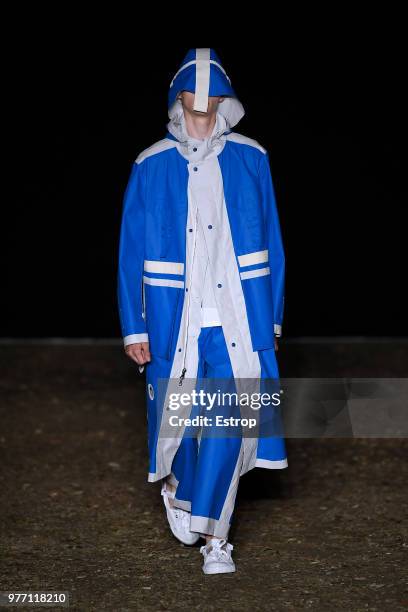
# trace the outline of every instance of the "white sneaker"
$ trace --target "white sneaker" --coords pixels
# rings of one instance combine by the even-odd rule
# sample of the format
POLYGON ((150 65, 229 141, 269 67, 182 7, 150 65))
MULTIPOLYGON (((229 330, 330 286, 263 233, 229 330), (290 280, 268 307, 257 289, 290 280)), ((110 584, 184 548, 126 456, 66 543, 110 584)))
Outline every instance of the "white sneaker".
POLYGON ((175 537, 183 543, 187 545, 193 545, 198 541, 200 536, 198 533, 190 531, 190 521, 191 513, 184 510, 170 505, 169 498, 174 498, 174 494, 167 490, 166 486, 166 482, 164 479, 162 486, 161 492, 166 510, 168 522, 169 522, 170 528, 175 537))
POLYGON ((200 547, 200 553, 202 553, 204 558, 204 563, 202 567, 204 574, 211 574, 235 572, 236 568, 231 556, 231 551, 233 550, 233 546, 224 539, 219 539, 213 538, 205 545, 200 547))

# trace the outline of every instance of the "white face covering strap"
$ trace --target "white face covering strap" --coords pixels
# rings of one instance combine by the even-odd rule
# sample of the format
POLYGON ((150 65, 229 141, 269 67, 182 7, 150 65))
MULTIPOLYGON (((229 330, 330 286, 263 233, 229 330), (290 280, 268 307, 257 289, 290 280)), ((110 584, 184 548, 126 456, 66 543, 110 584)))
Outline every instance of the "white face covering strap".
POLYGON ((208 108, 208 98, 210 78, 210 48, 196 48, 196 81, 194 103, 193 110, 204 112, 207 112, 208 108))

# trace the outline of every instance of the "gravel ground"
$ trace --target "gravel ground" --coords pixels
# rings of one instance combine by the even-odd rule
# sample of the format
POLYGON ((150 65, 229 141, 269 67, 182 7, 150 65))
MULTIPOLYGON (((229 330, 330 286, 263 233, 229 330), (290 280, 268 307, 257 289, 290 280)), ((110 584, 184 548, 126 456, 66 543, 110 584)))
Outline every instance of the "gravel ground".
MULTIPOLYGON (((203 576, 199 546, 185 547, 169 533, 157 484, 147 483, 146 423, 144 399, 144 378, 124 355, 120 345, 20 345, 0 346, 1 423, 0 442, 1 529, 0 590, 62 590, 70 592, 71 610, 91 611, 164 610, 254 610, 391 611, 408 609, 407 568, 407 439, 288 439, 289 468, 281 471, 254 469, 241 479, 232 534, 237 573, 223 576, 203 576)), ((403 376, 408 362, 408 344, 282 344, 279 355, 282 376, 403 376)))

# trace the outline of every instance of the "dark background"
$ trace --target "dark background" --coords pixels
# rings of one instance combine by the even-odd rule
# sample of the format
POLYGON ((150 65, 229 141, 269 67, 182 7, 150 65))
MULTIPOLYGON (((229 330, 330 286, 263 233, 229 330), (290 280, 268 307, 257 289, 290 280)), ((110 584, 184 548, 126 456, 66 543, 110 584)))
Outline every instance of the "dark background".
POLYGON ((116 275, 118 236, 123 195, 133 162, 139 152, 164 136, 167 122, 167 90, 189 47, 211 46, 217 51, 247 114, 233 130, 258 140, 269 152, 287 259, 286 308, 283 332, 286 337, 305 335, 408 335, 408 322, 403 298, 406 231, 400 215, 408 200, 405 177, 406 115, 404 51, 397 20, 384 24, 380 17, 377 23, 354 28, 298 33, 276 37, 277 26, 251 40, 243 31, 225 26, 213 29, 213 34, 159 36, 151 22, 143 36, 105 30, 91 40, 87 34, 55 28, 52 32, 21 32, 10 49, 8 100, 12 103, 4 122, 12 136, 6 152, 10 189, 2 209, 2 248, 1 337, 120 337, 116 300, 116 275))

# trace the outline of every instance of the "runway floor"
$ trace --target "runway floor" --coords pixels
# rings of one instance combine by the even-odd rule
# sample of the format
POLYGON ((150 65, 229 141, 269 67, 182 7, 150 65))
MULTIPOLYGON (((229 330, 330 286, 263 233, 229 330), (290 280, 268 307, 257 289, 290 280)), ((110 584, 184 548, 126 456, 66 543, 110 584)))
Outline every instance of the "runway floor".
MULTIPOLYGON (((203 576, 198 545, 191 548, 181 545, 168 530, 158 485, 147 483, 146 427, 144 378, 126 357, 120 344, 40 344, 20 342, 0 345, 1 395, 0 468, 1 518, 0 590, 41 590, 70 592, 71 610, 104 611, 196 609, 211 610, 391 610, 407 609, 407 447, 407 439, 288 439, 289 468, 281 471, 255 469, 241 479, 234 523, 231 533, 237 572, 226 576, 203 576)), ((402 376, 406 376, 408 343, 303 341, 282 343, 278 356, 282 376, 402 376)))

